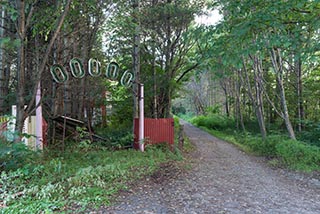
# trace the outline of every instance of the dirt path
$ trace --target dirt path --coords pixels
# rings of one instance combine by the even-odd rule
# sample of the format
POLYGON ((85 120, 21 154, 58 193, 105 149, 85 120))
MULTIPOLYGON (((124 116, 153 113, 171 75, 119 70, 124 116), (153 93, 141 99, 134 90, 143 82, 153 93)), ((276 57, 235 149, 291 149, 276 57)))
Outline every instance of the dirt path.
POLYGON ((219 214, 228 213, 241 213, 304 214, 320 214, 320 181, 317 179, 277 169, 272 169, 266 165, 263 159, 246 155, 233 146, 206 133, 190 125, 185 123, 184 126, 186 134, 195 145, 197 150, 194 154, 192 165, 192 169, 185 173, 169 166, 167 170, 163 170, 164 174, 160 175, 155 175, 145 181, 143 185, 138 185, 129 193, 121 195, 117 205, 102 209, 97 213, 119 213, 123 214, 132 213, 184 213, 188 214, 197 213, 215 213, 219 214), (170 170, 177 171, 177 174, 172 178, 161 179, 161 176, 171 175, 170 170))

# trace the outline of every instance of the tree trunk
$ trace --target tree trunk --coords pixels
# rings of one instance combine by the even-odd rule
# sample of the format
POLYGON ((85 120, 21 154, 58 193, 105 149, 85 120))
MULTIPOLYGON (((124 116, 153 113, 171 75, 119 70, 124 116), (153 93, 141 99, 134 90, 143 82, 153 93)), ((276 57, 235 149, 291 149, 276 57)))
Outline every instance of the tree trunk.
MULTIPOLYGON (((87 87, 87 79, 86 75, 78 81, 80 81, 80 94, 78 100, 78 114, 77 116, 79 120, 83 120, 84 119, 84 115, 85 107, 87 112, 90 112, 89 109, 86 109, 90 106, 89 101, 90 103, 89 91, 88 93, 86 89, 87 87)), ((83 68, 86 69, 87 69, 87 64, 89 56, 89 40, 88 35, 89 34, 85 33, 84 38, 84 45, 82 48, 82 53, 81 53, 83 61, 83 68)), ((88 116, 90 115, 86 114, 87 117, 90 117, 88 116)))
POLYGON ((252 59, 254 64, 253 69, 255 74, 254 78, 255 94, 256 95, 254 95, 252 90, 250 81, 246 67, 245 60, 243 60, 245 79, 246 82, 248 95, 252 103, 252 106, 255 111, 256 117, 258 121, 259 126, 261 135, 264 140, 265 140, 267 135, 264 118, 263 112, 262 108, 263 108, 261 101, 262 97, 261 98, 262 93, 260 89, 261 89, 259 85, 259 79, 257 75, 258 70, 257 63, 257 57, 254 56, 252 59))
POLYGON ((133 15, 134 23, 136 24, 135 29, 133 41, 133 51, 132 55, 133 61, 133 70, 135 77, 136 84, 134 84, 134 90, 133 88, 134 94, 133 98, 134 100, 134 118, 138 118, 139 116, 139 98, 138 96, 139 92, 140 76, 140 22, 138 16, 139 18, 139 0, 133 0, 133 15))
POLYGON ((241 126, 242 131, 246 132, 245 131, 245 127, 243 119, 242 111, 241 106, 241 90, 242 84, 241 70, 238 70, 237 73, 237 79, 235 81, 236 106, 236 110, 237 126, 238 130, 240 127, 241 126))
POLYGON ((284 121, 290 138, 294 140, 296 139, 295 135, 290 119, 287 104, 283 80, 283 63, 280 51, 280 49, 276 48, 278 49, 272 49, 271 52, 271 59, 273 67, 276 73, 277 85, 278 83, 280 97, 280 101, 282 108, 282 116, 284 121))
POLYGON ((290 120, 288 111, 286 99, 284 87, 283 82, 283 78, 282 71, 281 73, 277 75, 277 81, 279 85, 280 94, 280 98, 283 111, 283 117, 288 133, 290 138, 295 140, 296 139, 294 131, 290 120))
MULTIPOLYGON (((171 51, 172 43, 171 39, 172 35, 171 22, 171 18, 170 14, 166 14, 166 19, 165 24, 166 22, 165 33, 165 58, 165 62, 166 82, 167 86, 168 87, 164 88, 165 92, 165 98, 164 109, 164 113, 163 117, 166 118, 172 117, 171 112, 171 98, 172 88, 171 84, 172 76, 172 67, 171 69, 172 56, 171 51)), ((171 0, 167 0, 167 4, 171 4, 171 0)))
POLYGON ((295 61, 295 66, 297 78, 297 103, 298 107, 297 107, 298 125, 298 131, 301 132, 303 127, 302 123, 305 117, 304 113, 303 98, 303 92, 302 75, 302 65, 300 57, 295 61))
POLYGON ((224 108, 225 106, 225 112, 229 118, 230 115, 230 111, 229 100, 229 94, 228 85, 227 81, 228 81, 226 78, 222 80, 221 79, 220 84, 223 90, 225 99, 224 108))
POLYGON ((26 36, 27 28, 29 27, 32 16, 33 16, 34 6, 30 4, 30 8, 27 18, 25 12, 25 0, 21 0, 17 2, 19 14, 18 22, 17 26, 17 30, 21 44, 18 51, 18 63, 17 78, 18 82, 17 93, 17 108, 16 127, 16 131, 21 133, 25 119, 32 110, 35 105, 36 94, 37 90, 38 83, 40 82, 42 75, 46 67, 49 56, 55 41, 60 31, 65 18, 70 8, 71 0, 67 0, 63 12, 57 21, 55 29, 51 38, 44 54, 41 62, 39 66, 39 71, 36 76, 34 85, 31 93, 32 97, 25 111, 24 107, 25 103, 24 97, 25 91, 25 56, 26 36))
MULTIPOLYGON (((0 109, 1 115, 4 111, 5 113, 5 98, 7 95, 6 90, 7 92, 5 85, 6 87, 6 79, 5 70, 4 53, 5 53, 1 42, 0 47, 0 109)), ((4 27, 5 11, 3 7, 4 6, 0 6, 0 24, 1 22, 0 29, 0 38, 4 38, 4 27)))
POLYGON ((262 81, 263 77, 262 64, 261 60, 258 57, 254 57, 255 69, 254 68, 255 80, 255 89, 257 113, 257 117, 260 128, 262 131, 262 136, 265 140, 266 136, 266 129, 264 115, 263 96, 262 98, 263 92, 263 85, 262 87, 263 82, 262 81))
POLYGON ((153 45, 152 50, 152 65, 153 81, 153 114, 153 118, 158 118, 158 114, 157 109, 158 108, 157 103, 157 82, 156 65, 156 61, 155 63, 156 57, 155 48, 155 44, 151 44, 153 45))
MULTIPOLYGON (((18 32, 20 39, 21 43, 18 52, 18 60, 17 81, 17 107, 16 124, 15 129, 18 133, 22 133, 23 126, 25 118, 24 116, 24 112, 25 100, 24 101, 25 93, 24 95, 25 89, 25 58, 26 28, 25 24, 26 20, 25 13, 25 2, 23 1, 18 1, 19 20, 18 21, 18 32)), ((18 142, 21 139, 17 139, 18 142)))

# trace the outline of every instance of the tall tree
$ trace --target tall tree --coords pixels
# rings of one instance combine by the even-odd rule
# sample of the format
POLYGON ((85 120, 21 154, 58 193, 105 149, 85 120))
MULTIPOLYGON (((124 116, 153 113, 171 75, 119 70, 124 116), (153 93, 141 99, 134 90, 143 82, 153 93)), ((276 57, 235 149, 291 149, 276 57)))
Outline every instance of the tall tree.
POLYGON ((145 102, 148 107, 146 113, 150 117, 167 117, 171 115, 171 100, 175 92, 176 81, 185 70, 186 59, 187 54, 195 44, 187 35, 190 30, 189 26, 194 18, 194 15, 200 11, 201 1, 192 5, 189 0, 178 1, 174 0, 154 0, 150 1, 140 1, 138 16, 132 16, 133 12, 126 12, 128 4, 127 1, 119 1, 117 5, 118 9, 110 26, 113 31, 113 35, 109 39, 114 42, 110 47, 119 57, 119 61, 123 60, 122 63, 127 67, 135 68, 134 62, 129 62, 127 56, 129 56, 130 47, 136 47, 137 29, 139 22, 140 47, 141 74, 139 78, 141 82, 145 84, 146 89, 152 89, 152 91, 146 90, 145 102))
POLYGON ((27 84, 26 79, 26 73, 27 75, 26 66, 26 62, 27 54, 26 50, 28 42, 28 33, 31 32, 31 25, 34 24, 34 15, 38 6, 42 2, 37 0, 32 2, 21 0, 15 1, 8 1, 6 5, 13 15, 11 17, 13 22, 15 22, 16 30, 18 38, 20 41, 18 52, 17 80, 17 88, 16 86, 17 94, 17 107, 16 130, 21 133, 23 126, 24 121, 27 116, 34 110, 36 91, 37 86, 45 69, 48 58, 54 42, 58 35, 62 26, 65 16, 66 16, 70 6, 71 0, 66 1, 65 5, 63 6, 63 10, 60 16, 57 17, 54 29, 52 31, 52 35, 47 45, 46 50, 41 61, 37 70, 38 71, 35 75, 34 84, 31 90, 33 91, 32 96, 29 103, 27 103, 26 97, 27 84), (25 104, 28 104, 26 110, 25 108, 25 104))
POLYGON ((301 60, 308 60, 309 55, 315 52, 316 46, 310 49, 310 45, 314 39, 316 31, 319 27, 319 21, 315 16, 319 8, 319 3, 315 2, 308 2, 299 0, 293 1, 270 1, 266 2, 260 1, 238 1, 220 0, 218 2, 224 15, 224 19, 214 32, 217 33, 217 42, 213 43, 212 48, 222 45, 216 57, 222 57, 222 63, 227 64, 238 69, 242 67, 241 72, 245 78, 240 78, 246 81, 246 91, 251 99, 252 106, 256 111, 256 117, 259 123, 262 136, 266 136, 264 121, 265 117, 264 112, 264 108, 267 102, 272 106, 272 110, 278 113, 283 120, 290 138, 295 139, 295 135, 292 123, 289 115, 297 115, 300 122, 298 126, 301 131, 301 119, 304 118, 303 99, 303 66, 309 62, 301 60), (287 95, 293 88, 296 92, 299 101, 290 99, 287 95), (296 84, 292 86, 288 78, 292 73, 296 74, 295 80, 296 84), (275 105, 276 99, 280 101, 280 109, 275 105), (274 85, 275 83, 277 87, 266 87, 266 85, 274 85), (231 44, 232 48, 228 51, 227 47, 231 44), (266 75, 271 82, 266 82, 266 75), (298 113, 293 112, 291 109, 295 109, 298 113), (243 65, 239 66, 241 60, 243 65))

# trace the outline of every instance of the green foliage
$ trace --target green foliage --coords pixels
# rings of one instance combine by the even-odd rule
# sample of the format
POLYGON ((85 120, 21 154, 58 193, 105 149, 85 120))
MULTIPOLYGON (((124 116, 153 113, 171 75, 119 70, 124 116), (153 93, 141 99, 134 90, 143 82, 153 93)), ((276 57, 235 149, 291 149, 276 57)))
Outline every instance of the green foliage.
POLYGON ((96 129, 98 135, 99 135, 107 139, 107 141, 99 143, 101 144, 101 145, 106 147, 121 148, 127 147, 132 145, 133 141, 132 127, 126 128, 120 128, 109 126, 111 127, 106 127, 98 129, 96 129))
POLYGON ((26 145, 22 143, 18 143, 0 142, 0 171, 2 171, 15 170, 24 165, 30 162, 37 156, 36 153, 29 149, 26 145))
POLYGON ((306 142, 309 144, 314 145, 320 147, 320 123, 316 123, 309 121, 303 121, 303 123, 302 123, 304 127, 303 131, 299 133, 298 134, 297 136, 299 140, 306 142))
POLYGON ((219 104, 218 104, 211 106, 207 107, 205 111, 207 115, 214 114, 220 114, 221 112, 221 105, 219 104))
POLYGON ((174 121, 175 132, 176 134, 179 129, 180 127, 179 121, 179 117, 175 116, 173 117, 174 121))
POLYGON ((286 136, 280 135, 269 135, 266 140, 263 140, 260 136, 256 136, 252 135, 248 134, 239 134, 236 138, 238 143, 239 143, 247 147, 252 152, 258 155, 266 156, 270 158, 271 157, 276 157, 277 155, 276 149, 276 145, 288 139, 286 136))
POLYGON ((231 128, 233 129, 234 125, 234 120, 224 115, 215 114, 211 114, 207 116, 202 115, 197 117, 193 117, 195 118, 191 119, 191 123, 197 126, 201 127, 205 127, 209 129, 220 130, 231 128))
POLYGON ((133 104, 132 92, 130 88, 126 88, 122 86, 121 86, 117 83, 116 83, 108 81, 106 83, 107 90, 111 93, 109 96, 109 100, 107 104, 112 106, 111 114, 108 119, 109 119, 109 124, 107 125, 111 126, 116 129, 127 129, 127 128, 132 126, 133 104))
POLYGON ((277 145, 276 146, 276 150, 277 154, 283 161, 286 164, 291 168, 294 169, 307 171, 320 170, 320 148, 315 146, 307 145, 303 143, 297 141, 289 140, 285 140, 287 141, 283 141, 277 145))
MULTIPOLYGON (((269 135, 264 141, 260 136, 256 134, 244 133, 240 133, 226 128, 231 128, 227 126, 223 129, 217 129, 215 125, 211 125, 216 123, 213 119, 209 119, 212 115, 208 116, 200 116, 192 119, 192 123, 202 128, 206 131, 214 135, 238 146, 244 151, 258 155, 265 156, 269 158, 273 158, 271 163, 274 165, 284 164, 290 168, 293 169, 305 171, 311 171, 320 170, 320 149, 319 147, 306 144, 300 141, 289 140, 288 136, 279 134, 269 135)), ((221 119, 221 124, 225 124, 221 119)))
POLYGON ((186 112, 188 113, 182 115, 178 115, 179 117, 180 118, 184 120, 189 121, 193 118, 194 118, 194 114, 190 112, 186 112))
POLYGON ((4 47, 8 50, 13 50, 18 47, 20 46, 20 40, 18 39, 13 39, 9 37, 2 37, 4 38, 0 38, 0 45, 2 45, 4 47))
POLYGON ((0 213, 45 213, 69 211, 73 207, 84 210, 86 206, 91 205, 99 206, 103 204, 108 204, 113 194, 124 188, 125 190, 127 184, 132 182, 144 175, 148 175, 157 169, 159 163, 172 160, 174 154, 165 147, 161 148, 157 147, 150 147, 143 153, 135 150, 109 151, 102 148, 94 150, 89 150, 77 149, 73 147, 67 147, 65 153, 52 155, 54 152, 47 153, 43 159, 38 159, 37 163, 25 165, 18 169, 9 171, 2 171, 0 178, 0 204, 3 208, 0 213))
POLYGON ((182 115, 186 114, 186 109, 182 106, 180 106, 176 107, 178 106, 173 106, 172 109, 172 113, 175 115, 182 115))

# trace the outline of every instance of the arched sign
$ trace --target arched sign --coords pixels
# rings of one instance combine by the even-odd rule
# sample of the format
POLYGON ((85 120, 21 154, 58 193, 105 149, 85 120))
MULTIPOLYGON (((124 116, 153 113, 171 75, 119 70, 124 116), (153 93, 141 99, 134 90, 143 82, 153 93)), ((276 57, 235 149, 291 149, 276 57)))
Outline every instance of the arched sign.
MULTIPOLYGON (((134 76, 132 72, 128 71, 123 72, 121 75, 120 81, 119 79, 120 73, 120 69, 119 65, 115 62, 110 62, 107 66, 107 68, 105 74, 106 77, 111 80, 119 80, 120 84, 126 87, 130 87, 132 84, 134 80, 134 76)), ((60 84, 65 82, 69 80, 69 76, 65 69, 62 65, 56 64, 55 64, 51 66, 50 71, 54 81, 60 84)), ((74 58, 70 60, 69 64, 72 76, 79 79, 84 77, 85 75, 85 71, 83 67, 82 61, 78 58, 74 58)), ((101 64, 98 60, 94 59, 90 59, 88 62, 88 72, 90 76, 95 77, 99 77, 101 74, 101 64)))
POLYGON ((72 75, 76 78, 83 78, 85 76, 85 72, 83 68, 83 66, 81 60, 77 58, 72 58, 74 59, 71 59, 69 63, 72 75))
POLYGON ((91 76, 96 77, 100 76, 101 74, 101 64, 98 60, 94 59, 91 58, 88 63, 88 71, 91 76))
POLYGON ((58 64, 55 64, 51 66, 50 71, 51 74, 55 82, 59 83, 63 83, 67 81, 69 78, 69 77, 63 66, 58 64))

